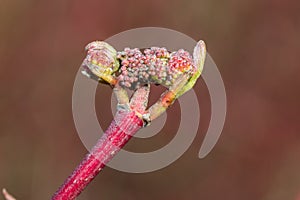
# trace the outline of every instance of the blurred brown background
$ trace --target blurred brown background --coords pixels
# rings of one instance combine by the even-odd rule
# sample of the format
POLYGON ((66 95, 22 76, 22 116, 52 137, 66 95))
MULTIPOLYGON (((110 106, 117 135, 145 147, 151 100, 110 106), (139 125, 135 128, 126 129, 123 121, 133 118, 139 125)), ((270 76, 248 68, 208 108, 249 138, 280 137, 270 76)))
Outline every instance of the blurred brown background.
MULTIPOLYGON (((221 199, 240 200, 295 200, 300 194, 300 176, 299 93, 300 81, 299 77, 300 27, 300 1, 236 0, 219 1, 215 0, 183 1, 134 1, 58 0, 46 1, 26 0, 0 0, 0 6, 0 155, 0 187, 6 187, 19 199, 49 199, 58 187, 80 161, 87 152, 76 133, 72 116, 71 102, 73 82, 79 66, 85 55, 84 46, 89 42, 96 39, 102 40, 127 29, 146 26, 156 26, 170 28, 186 34, 197 40, 202 39, 206 41, 209 52, 217 64, 225 82, 228 100, 228 110, 226 124, 220 139, 213 151, 205 159, 199 160, 197 155, 205 133, 210 115, 208 92, 202 79, 195 85, 200 92, 201 119, 199 133, 193 144, 183 156, 170 166, 155 172, 144 174, 129 174, 106 168, 81 195, 79 199, 157 199, 190 200, 194 199, 217 200, 221 199)), ((168 124, 158 136, 145 140, 133 139, 126 148, 136 151, 142 151, 159 148, 171 140, 178 127, 168 124)), ((97 93, 97 109, 101 123, 108 127, 111 116, 110 110, 106 110, 110 89, 102 86, 97 93)), ((178 111, 176 104, 169 112, 174 114, 178 111)))

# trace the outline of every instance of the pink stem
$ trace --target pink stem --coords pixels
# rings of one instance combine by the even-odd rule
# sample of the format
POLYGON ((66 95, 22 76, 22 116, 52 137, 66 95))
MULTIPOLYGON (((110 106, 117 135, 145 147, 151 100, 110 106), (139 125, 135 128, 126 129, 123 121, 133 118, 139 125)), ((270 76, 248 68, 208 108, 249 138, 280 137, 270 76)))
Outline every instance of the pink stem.
POLYGON ((54 200, 70 200, 75 199, 105 166, 113 157, 129 140, 143 125, 143 120, 136 116, 135 112, 122 109, 123 110, 118 110, 114 120, 112 122, 109 127, 103 135, 98 141, 91 151, 74 171, 72 174, 58 190, 51 199, 54 200))

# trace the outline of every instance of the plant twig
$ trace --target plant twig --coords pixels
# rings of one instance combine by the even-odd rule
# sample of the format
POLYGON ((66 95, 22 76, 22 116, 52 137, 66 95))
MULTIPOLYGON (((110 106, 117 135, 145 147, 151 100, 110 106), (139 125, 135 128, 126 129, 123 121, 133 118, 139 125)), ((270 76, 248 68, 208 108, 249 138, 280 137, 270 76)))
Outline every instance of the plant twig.
POLYGON ((129 140, 143 125, 143 121, 136 116, 134 112, 129 112, 125 110, 118 110, 117 114, 115 118, 107 130, 104 134, 99 140, 96 145, 75 170, 62 186, 55 194, 52 198, 52 200, 68 200, 75 199, 83 190, 95 177, 105 166, 112 158, 129 140))
POLYGON ((75 199, 115 155, 130 139, 141 127, 148 125, 153 120, 163 113, 178 97, 193 87, 202 70, 205 57, 205 45, 203 41, 199 41, 194 50, 194 61, 189 53, 181 49, 176 52, 169 53, 165 48, 152 47, 151 49, 146 49, 143 54, 139 49, 126 49, 122 52, 118 52, 111 46, 105 42, 97 41, 89 44, 86 48, 88 54, 83 63, 83 74, 92 79, 99 81, 100 83, 105 82, 112 86, 118 102, 117 114, 109 127, 91 151, 54 195, 51 200, 71 200, 75 199), (148 97, 151 83, 160 84, 168 88, 158 101, 147 110, 148 97), (125 88, 127 88, 135 91, 130 100, 125 88), (118 72, 118 77, 114 72, 118 72))
POLYGON ((16 200, 12 195, 8 193, 8 191, 4 188, 3 187, 2 192, 6 200, 16 200))

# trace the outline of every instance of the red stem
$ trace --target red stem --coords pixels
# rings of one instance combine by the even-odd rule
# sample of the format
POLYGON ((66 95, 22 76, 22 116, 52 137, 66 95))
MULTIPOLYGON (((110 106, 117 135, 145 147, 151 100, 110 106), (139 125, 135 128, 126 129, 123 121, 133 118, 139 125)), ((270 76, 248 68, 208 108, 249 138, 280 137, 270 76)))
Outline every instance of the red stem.
POLYGON ((109 127, 103 135, 98 141, 91 151, 74 171, 72 174, 58 190, 51 199, 53 200, 70 200, 75 199, 105 166, 113 157, 129 140, 143 125, 143 121, 137 116, 134 111, 118 110, 114 120, 112 122, 109 127))

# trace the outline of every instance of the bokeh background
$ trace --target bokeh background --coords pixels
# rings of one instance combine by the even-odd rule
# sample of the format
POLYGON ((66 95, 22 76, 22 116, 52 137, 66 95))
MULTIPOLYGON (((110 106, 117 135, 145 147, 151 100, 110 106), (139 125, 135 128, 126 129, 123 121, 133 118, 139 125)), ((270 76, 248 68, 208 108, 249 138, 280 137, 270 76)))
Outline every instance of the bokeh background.
MULTIPOLYGON (((133 1, 67 0, 38 1, 34 0, 0 0, 0 167, 0 187, 5 187, 19 199, 49 199, 54 192, 80 161, 87 152, 76 133, 73 121, 71 103, 73 82, 80 64, 85 56, 84 47, 87 43, 95 39, 102 40, 127 29, 148 26, 155 26, 173 29, 189 35, 196 40, 201 39, 205 40, 210 54, 218 66, 225 84, 228 98, 228 112, 223 134, 212 152, 205 159, 199 160, 197 155, 208 126, 210 115, 210 103, 207 89, 203 80, 199 80, 195 88, 199 91, 201 118, 199 132, 193 144, 181 158, 171 165, 159 171, 143 174, 129 174, 106 168, 89 186, 78 199, 105 199, 109 200, 122 199, 158 199, 189 200, 196 199, 215 200, 219 199, 242 200, 300 200, 300 128, 299 121, 300 81, 299 77, 300 27, 300 2, 296 0, 227 0, 223 1, 213 0, 184 1, 174 0, 133 1)), ((179 109, 176 104, 169 110, 167 123, 162 132, 149 139, 133 139, 125 148, 138 152, 144 152, 162 147, 172 139, 177 130, 176 121, 179 109)), ((107 127, 112 117, 108 104, 111 91, 108 87, 100 86, 96 97, 98 117, 103 126, 107 127)))

